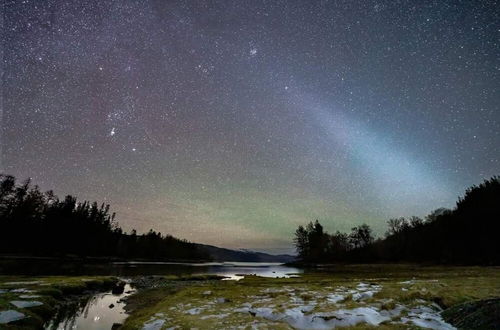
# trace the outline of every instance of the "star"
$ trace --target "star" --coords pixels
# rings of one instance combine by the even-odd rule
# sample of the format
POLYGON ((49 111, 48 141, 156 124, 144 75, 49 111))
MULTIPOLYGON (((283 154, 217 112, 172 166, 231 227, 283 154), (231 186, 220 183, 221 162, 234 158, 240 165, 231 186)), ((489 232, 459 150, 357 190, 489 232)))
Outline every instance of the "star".
POLYGON ((240 1, 222 0, 216 4, 191 1, 138 1, 86 0, 75 7, 70 0, 57 0, 57 7, 46 1, 24 4, 20 1, 8 1, 3 13, 2 96, 5 104, 1 119, 2 140, 1 157, 2 170, 20 179, 33 177, 41 187, 98 201, 109 200, 121 226, 144 232, 152 228, 181 238, 228 247, 291 250, 290 238, 297 224, 318 218, 328 231, 347 231, 365 221, 379 234, 384 234, 387 218, 427 214, 435 208, 455 206, 456 195, 480 179, 499 174, 500 121, 497 59, 498 12, 493 1, 434 1, 427 5, 416 2, 367 1, 304 1, 298 6, 282 6, 274 1, 240 1))

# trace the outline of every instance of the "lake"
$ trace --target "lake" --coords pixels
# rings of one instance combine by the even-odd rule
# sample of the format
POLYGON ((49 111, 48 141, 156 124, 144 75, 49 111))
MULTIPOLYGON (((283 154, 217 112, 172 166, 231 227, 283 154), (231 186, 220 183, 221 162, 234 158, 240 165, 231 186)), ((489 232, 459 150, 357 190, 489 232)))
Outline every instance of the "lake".
POLYGON ((216 262, 194 263, 164 262, 143 262, 139 261, 121 262, 98 262, 92 261, 86 262, 64 261, 56 259, 15 258, 13 259, 4 259, 0 260, 0 275, 19 275, 38 276, 61 275, 73 276, 90 275, 100 275, 124 277, 147 275, 198 275, 202 274, 226 276, 232 279, 236 279, 240 278, 239 274, 253 274, 265 277, 288 277, 288 274, 301 273, 303 270, 293 267, 286 266, 280 263, 240 262, 216 262))

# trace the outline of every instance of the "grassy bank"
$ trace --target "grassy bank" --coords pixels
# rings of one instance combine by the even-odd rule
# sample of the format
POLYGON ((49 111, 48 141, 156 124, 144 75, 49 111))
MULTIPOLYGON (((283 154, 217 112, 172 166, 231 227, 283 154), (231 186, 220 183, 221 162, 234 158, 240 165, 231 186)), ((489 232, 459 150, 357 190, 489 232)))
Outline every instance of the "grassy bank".
POLYGON ((0 276, 0 312, 3 317, 19 317, 18 321, 6 324, 0 324, 0 329, 35 329, 42 328, 43 324, 54 315, 59 304, 64 303, 64 301, 74 295, 78 295, 88 291, 98 291, 110 289, 117 282, 117 278, 104 276, 100 277, 82 277, 78 276, 72 277, 53 276, 47 277, 5 276, 0 276))
POLYGON ((296 278, 267 278, 248 276, 239 281, 195 281, 185 285, 173 284, 169 280, 155 289, 142 290, 130 300, 135 305, 124 325, 123 329, 157 329, 177 326, 182 329, 197 328, 203 329, 214 328, 256 327, 260 328, 287 329, 293 327, 311 327, 348 326, 361 329, 376 326, 393 329, 429 326, 452 327, 441 316, 441 311, 468 302, 500 296, 500 268, 462 267, 423 267, 404 265, 362 265, 358 266, 343 266, 306 273, 296 278))

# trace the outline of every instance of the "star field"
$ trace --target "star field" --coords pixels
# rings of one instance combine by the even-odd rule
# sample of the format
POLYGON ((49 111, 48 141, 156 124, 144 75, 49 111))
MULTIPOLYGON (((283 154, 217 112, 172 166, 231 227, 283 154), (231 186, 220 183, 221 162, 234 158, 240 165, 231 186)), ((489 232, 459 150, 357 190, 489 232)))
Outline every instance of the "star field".
POLYGON ((423 215, 439 207, 451 207, 465 188, 500 172, 499 7, 495 1, 114 1, 57 1, 7 0, 2 3, 3 29, 1 171, 22 178, 31 177, 43 190, 53 189, 59 195, 72 194, 84 199, 109 202, 123 228, 143 232, 151 228, 186 239, 231 248, 246 248, 276 252, 291 252, 291 237, 297 225, 319 218, 329 231, 346 230, 365 221, 381 234, 389 217, 423 215))

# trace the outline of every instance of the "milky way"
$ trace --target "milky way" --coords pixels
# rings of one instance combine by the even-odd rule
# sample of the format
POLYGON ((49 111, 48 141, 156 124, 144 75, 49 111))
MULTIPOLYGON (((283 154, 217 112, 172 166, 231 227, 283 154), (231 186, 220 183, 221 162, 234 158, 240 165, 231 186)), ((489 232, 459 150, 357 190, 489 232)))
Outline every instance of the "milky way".
POLYGON ((382 235, 387 218, 398 216, 424 215, 439 207, 451 207, 465 188, 500 172, 499 7, 494 1, 110 1, 21 1, 3 0, 2 129, 1 171, 22 179, 31 177, 42 189, 110 203, 121 225, 128 230, 135 228, 141 232, 151 228, 194 241, 234 248, 247 248, 277 252, 290 252, 292 235, 297 225, 318 218, 329 231, 348 230, 354 225, 366 222, 382 235))

